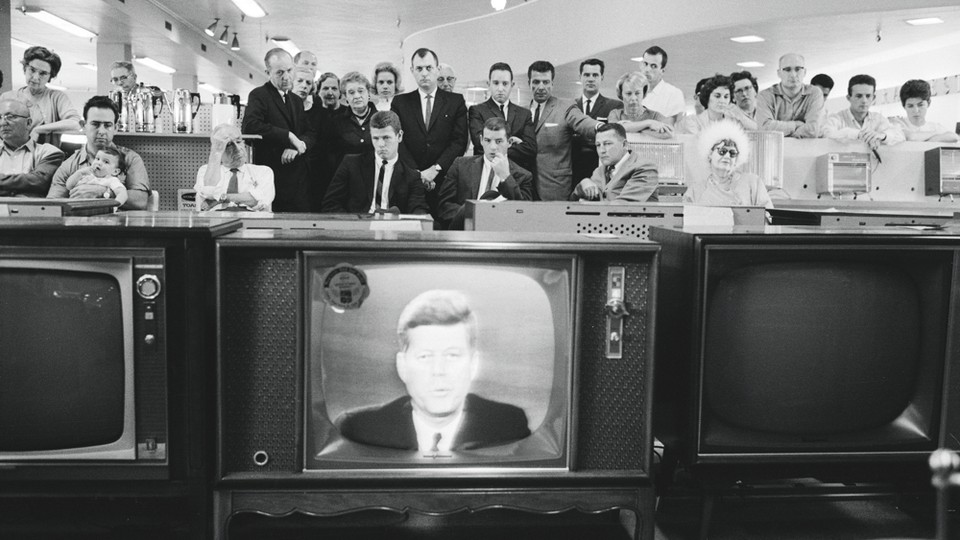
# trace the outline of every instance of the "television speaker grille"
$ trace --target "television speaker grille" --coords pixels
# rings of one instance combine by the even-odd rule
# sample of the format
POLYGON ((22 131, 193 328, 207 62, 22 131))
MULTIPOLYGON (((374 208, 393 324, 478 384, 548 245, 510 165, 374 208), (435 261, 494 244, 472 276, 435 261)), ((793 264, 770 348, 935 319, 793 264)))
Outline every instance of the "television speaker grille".
POLYGON ((653 289, 650 263, 633 260, 609 260, 587 259, 582 300, 581 346, 579 371, 579 415, 576 470, 581 471, 634 471, 649 472, 649 398, 651 358, 648 327, 653 289), (630 315, 626 317, 623 338, 623 355, 621 359, 607 359, 605 353, 607 270, 610 266, 624 266, 626 271, 625 299, 630 315))
POLYGON ((257 471, 262 472, 291 471, 297 469, 297 422, 300 418, 299 371, 297 356, 298 299, 297 294, 297 259, 293 257, 257 257, 237 256, 221 263, 222 296, 221 301, 221 374, 223 386, 222 466, 225 472, 257 471), (255 463, 254 455, 259 452, 265 452, 268 460, 261 464, 255 463))

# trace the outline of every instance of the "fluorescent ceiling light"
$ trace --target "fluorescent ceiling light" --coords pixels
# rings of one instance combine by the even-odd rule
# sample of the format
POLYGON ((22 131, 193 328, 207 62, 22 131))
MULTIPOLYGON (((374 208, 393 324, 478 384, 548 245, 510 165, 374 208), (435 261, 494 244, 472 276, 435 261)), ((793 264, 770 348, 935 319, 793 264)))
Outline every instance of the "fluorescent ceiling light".
POLYGON ((289 53, 294 56, 300 52, 299 48, 293 41, 288 38, 281 36, 276 36, 270 39, 276 46, 281 48, 285 50, 289 53))
POLYGON ((642 55, 641 57, 635 57, 631 58, 632 61, 641 62, 643 61, 642 55))
POLYGON ((747 68, 755 68, 764 67, 765 64, 760 62, 754 61, 747 61, 743 62, 739 62, 735 65, 742 67, 747 68))
POLYGON ((47 87, 54 90, 64 91, 68 90, 68 88, 63 86, 47 83, 47 87))
POLYGON ((477 86, 473 87, 468 87, 467 90, 470 91, 486 91, 487 89, 487 87, 482 87, 477 86))
POLYGON ((27 8, 23 8, 23 12, 27 15, 35 18, 78 37, 89 39, 95 38, 98 35, 86 29, 85 29, 42 9, 27 8))
POLYGON ((85 145, 87 140, 85 134, 73 133, 63 133, 61 136, 61 143, 68 143, 72 144, 85 145))
POLYGON ((232 0, 235 5, 247 16, 254 18, 259 18, 264 17, 266 13, 256 0, 232 0))
POLYGON ((164 73, 168 74, 172 74, 176 72, 176 70, 166 65, 147 57, 139 57, 134 59, 136 62, 155 70, 164 73))
POLYGON ((11 38, 11 46, 19 48, 26 49, 32 46, 30 44, 14 38, 11 38))
POLYGON ((215 94, 224 93, 222 90, 210 84, 201 82, 198 86, 199 89, 204 90, 211 93, 211 94, 215 94))
POLYGON ((86 62, 78 62, 77 65, 81 67, 92 71, 97 72, 97 66, 93 64, 86 62))
POLYGON ((930 17, 928 18, 921 18, 908 20, 904 21, 908 24, 916 26, 927 25, 940 24, 944 22, 943 20, 937 17, 930 17))
POLYGON ((762 42, 766 40, 759 36, 753 35, 744 35, 746 36, 733 37, 729 40, 739 43, 753 43, 762 42))

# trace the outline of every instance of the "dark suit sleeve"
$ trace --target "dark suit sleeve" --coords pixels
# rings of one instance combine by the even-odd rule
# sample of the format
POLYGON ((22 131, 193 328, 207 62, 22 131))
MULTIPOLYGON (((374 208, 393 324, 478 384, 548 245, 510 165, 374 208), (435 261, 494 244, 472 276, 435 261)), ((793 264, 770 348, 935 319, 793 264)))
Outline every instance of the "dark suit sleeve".
POLYGON ((537 147, 535 127, 532 122, 532 116, 528 109, 523 108, 519 108, 524 119, 523 128, 519 135, 522 142, 511 146, 508 153, 513 153, 523 161, 532 163, 536 161, 537 147))
POLYGON ((465 102, 463 98, 460 94, 454 94, 457 103, 453 119, 453 127, 448 145, 440 155, 437 162, 441 167, 443 171, 449 170, 455 159, 464 155, 467 147, 467 112, 465 102))
POLYGON ((473 145, 475 155, 482 153, 482 147, 481 140, 484 122, 479 104, 469 107, 469 119, 468 123, 469 135, 473 145))
POLYGON ((595 138, 598 121, 593 119, 586 115, 579 109, 572 104, 565 113, 565 120, 568 126, 590 143, 592 144, 595 138))
POLYGON ((407 183, 408 195, 406 213, 413 214, 429 214, 429 207, 426 202, 425 195, 425 190, 418 171, 406 169, 403 178, 407 183))
POLYGON ((351 157, 347 155, 341 163, 336 172, 328 187, 321 206, 321 212, 340 213, 347 212, 347 203, 349 196, 349 190, 350 170, 351 157))
POLYGON ((250 92, 248 99, 248 104, 245 110, 241 128, 242 133, 260 135, 264 141, 283 147, 290 147, 288 130, 271 124, 267 119, 267 109, 270 105, 269 101, 270 97, 267 93, 271 89, 260 87, 250 92))
MULTIPOLYGON (((399 159, 409 168, 418 172, 418 176, 420 170, 408 145, 409 134, 399 143, 399 159)), ((401 121, 402 126, 410 121, 409 118, 406 118, 407 114, 404 110, 405 99, 407 94, 395 95, 391 102, 391 111, 397 114, 401 121)))
POLYGON ((450 228, 455 227, 459 222, 459 229, 463 229, 464 207, 463 203, 458 200, 458 191, 459 177, 461 173, 460 166, 460 160, 452 162, 452 165, 446 175, 445 181, 440 185, 438 196, 438 213, 443 225, 450 228))
POLYGON ((512 163, 510 164, 511 172, 510 176, 501 182, 498 187, 498 191, 501 195, 510 200, 525 200, 529 201, 533 200, 533 187, 532 174, 512 163))

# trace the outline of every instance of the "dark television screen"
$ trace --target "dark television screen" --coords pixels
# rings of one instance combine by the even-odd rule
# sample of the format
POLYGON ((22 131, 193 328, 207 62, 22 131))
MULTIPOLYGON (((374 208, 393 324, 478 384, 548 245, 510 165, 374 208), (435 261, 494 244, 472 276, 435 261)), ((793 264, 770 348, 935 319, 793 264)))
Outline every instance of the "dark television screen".
POLYGON ((329 254, 308 254, 305 265, 306 429, 306 470, 434 467, 455 469, 503 467, 539 469, 568 467, 568 440, 572 370, 575 258, 530 256, 491 260, 459 255, 329 254), (469 325, 475 324, 475 343, 471 343, 469 325), (407 328, 405 341, 397 332, 400 326, 407 328), (462 317, 467 309, 475 323, 462 317))
POLYGON ((796 258, 788 253, 751 255, 718 253, 709 267, 702 349, 701 451, 845 451, 895 449, 922 449, 935 446, 943 371, 947 302, 938 291, 949 281, 950 260, 930 255, 863 252, 859 254, 812 255, 796 258))
POLYGON ((120 286, 112 274, 36 268, 0 268, 0 401, 0 453, 31 452, 62 450, 110 444, 120 439, 125 430, 125 375, 124 325, 120 286))

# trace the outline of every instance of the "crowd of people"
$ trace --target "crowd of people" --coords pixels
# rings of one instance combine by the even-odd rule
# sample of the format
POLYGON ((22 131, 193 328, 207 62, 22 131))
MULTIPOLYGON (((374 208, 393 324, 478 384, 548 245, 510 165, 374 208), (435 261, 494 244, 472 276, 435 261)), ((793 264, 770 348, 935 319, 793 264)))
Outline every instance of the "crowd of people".
MULTIPOLYGON (((684 116, 684 92, 666 80, 668 53, 656 45, 645 51, 638 70, 618 77, 615 98, 600 94, 606 64, 594 57, 579 64, 582 95, 575 100, 554 96, 556 70, 549 61, 534 61, 526 70, 532 100, 527 108, 509 100, 516 86, 513 68, 505 62, 492 63, 488 72, 488 99, 468 108, 463 96, 455 92, 456 72, 429 49, 418 49, 409 60, 415 90, 403 91, 401 71, 388 61, 376 65, 369 79, 364 73, 320 73, 317 55, 306 51, 293 56, 279 48, 268 51, 264 59, 267 82, 250 93, 241 127, 214 126, 209 160, 197 173, 198 208, 284 212, 430 213, 440 227, 462 228, 466 200, 593 200, 635 202, 657 200, 657 167, 632 152, 626 141, 628 132, 663 140, 685 135, 697 138, 708 177, 690 180, 685 200, 693 203, 771 205, 761 179, 738 171, 747 162, 746 130, 780 131, 787 137, 859 140, 872 149, 906 140, 957 142, 956 132, 925 119, 932 95, 928 82, 910 79, 899 89, 905 116, 890 119, 870 109, 876 98, 876 79, 858 74, 847 83, 848 108, 827 116, 823 102, 835 84, 827 74, 818 74, 807 84, 804 56, 786 53, 778 60, 779 83, 760 91, 756 78, 748 71, 703 78, 695 89, 696 115, 684 116), (254 135, 254 163, 247 163, 243 135, 254 135)), ((62 67, 58 54, 40 46, 27 49, 21 61, 27 85, 0 95, 0 135, 4 143, 0 158, 0 196, 115 197, 125 209, 145 209, 150 187, 142 159, 135 152, 112 144, 120 114, 116 103, 106 96, 94 96, 84 105, 82 118, 64 93, 47 87, 62 67), (87 144, 68 157, 57 148, 58 134, 83 129, 87 144)), ((134 65, 121 59, 110 66, 110 82, 123 93, 137 90, 138 83, 134 65)))

